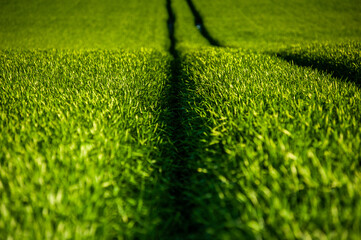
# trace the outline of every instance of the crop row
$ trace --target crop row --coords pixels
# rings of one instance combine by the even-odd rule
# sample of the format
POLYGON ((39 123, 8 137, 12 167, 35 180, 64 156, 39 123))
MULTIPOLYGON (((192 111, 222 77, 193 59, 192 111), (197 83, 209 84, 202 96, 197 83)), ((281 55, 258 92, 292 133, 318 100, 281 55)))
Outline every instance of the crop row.
POLYGON ((172 0, 171 3, 171 8, 175 17, 175 21, 174 26, 175 30, 174 34, 175 36, 177 50, 180 51, 183 49, 192 48, 206 48, 210 46, 209 42, 202 36, 199 30, 195 25, 195 18, 192 13, 187 3, 187 1, 183 0, 172 0))
POLYGON ((201 238, 206 236, 217 239, 241 237, 256 238, 284 237, 288 239, 309 237, 350 238, 360 235, 360 187, 359 165, 361 140, 360 116, 361 96, 358 87, 309 68, 300 68, 272 56, 246 53, 240 51, 212 48, 200 51, 182 49, 178 67, 179 107, 182 111, 180 122, 184 131, 180 136, 172 136, 171 112, 166 99, 169 94, 170 56, 152 51, 127 52, 123 51, 70 52, 64 51, 2 51, 1 56, 1 156, 0 186, 1 190, 1 235, 19 238, 71 238, 122 237, 133 238, 157 235, 159 229, 171 235, 172 227, 163 230, 160 225, 185 224, 181 215, 184 207, 191 206, 187 211, 192 220, 187 223, 189 230, 191 225, 198 226, 190 236, 201 238), (171 188, 182 186, 183 207, 164 204, 165 199, 177 204, 171 188), (174 140, 180 141, 187 159, 171 159, 174 140), (180 174, 181 168, 189 172, 180 174))
POLYGON ((97 239, 101 238, 140 239, 178 238, 197 239, 280 239, 305 239, 314 238, 355 239, 361 234, 360 173, 361 132, 360 119, 361 94, 358 84, 360 74, 359 43, 333 43, 345 39, 353 40, 359 37, 359 7, 351 0, 339 4, 335 1, 281 1, 277 5, 266 0, 255 4, 250 1, 213 1, 193 0, 210 34, 223 46, 241 47, 242 50, 212 47, 195 26, 195 19, 186 1, 179 0, 167 1, 174 16, 174 59, 165 51, 170 45, 166 22, 167 16, 166 0, 138 1, 34 1, 26 2, 19 0, 4 3, 0 11, 0 48, 75 49, 71 50, 0 50, 0 237, 19 239, 97 239), (132 48, 137 50, 86 50, 132 48), (308 45, 310 38, 323 41, 308 45), (140 49, 139 47, 154 48, 162 51, 140 49), (327 26, 336 19, 332 29, 327 26), (304 66, 299 67, 282 59, 304 66))
POLYGON ((166 87, 169 81, 169 55, 153 51, 90 51, 82 52, 60 51, 1 51, 0 56, 0 147, 0 237, 19 239, 68 239, 133 238, 151 231, 159 221, 159 217, 152 207, 159 197, 156 184, 159 175, 154 163, 160 158, 160 146, 167 141, 163 136, 164 124, 160 119, 164 111, 162 105, 166 87))
MULTIPOLYGON (((286 49, 275 56, 279 48, 264 47, 258 41, 252 50, 268 50, 268 54, 257 54, 244 50, 236 50, 207 47, 200 50, 193 47, 203 43, 194 24, 194 18, 177 17, 177 11, 182 11, 182 16, 191 14, 184 1, 182 6, 176 2, 173 6, 176 18, 175 35, 179 57, 178 76, 181 82, 180 96, 185 114, 182 119, 186 131, 183 140, 188 150, 188 161, 184 161, 184 165, 191 173, 187 181, 189 185, 182 189, 188 197, 188 205, 192 206, 189 225, 197 226, 197 230, 189 233, 188 238, 233 239, 280 239, 328 238, 335 239, 356 239, 360 232, 361 216, 357 213, 361 207, 357 200, 361 194, 359 186, 361 179, 359 172, 360 146, 361 137, 360 114, 361 92, 356 84, 333 78, 322 70, 333 73, 339 70, 340 74, 336 76, 355 81, 359 74, 359 48, 356 42, 336 44, 317 44, 295 48, 290 47, 294 42, 290 41, 280 47, 286 49), (299 67, 280 58, 288 60, 307 67, 299 67), (187 25, 188 35, 181 34, 187 25), (303 60, 304 64, 297 62, 296 56, 303 60), (327 66, 320 68, 316 63, 327 66)), ((199 1, 194 1, 208 29, 221 42, 227 40, 227 28, 217 29, 221 22, 214 23, 208 12, 214 11, 214 16, 222 15, 219 10, 224 2, 204 2, 201 9, 199 1)), ((234 32, 229 32, 231 36, 241 42, 234 32)), ((220 18, 231 25, 228 18, 220 18)), ((238 11, 229 6, 228 11, 238 11)), ((240 15, 229 14, 236 18, 240 15)))
POLYGON ((282 51, 277 54, 278 56, 301 66, 310 66, 329 73, 335 77, 343 79, 350 82, 354 82, 360 86, 361 80, 361 46, 360 42, 350 41, 335 44, 328 43, 305 45, 307 46, 289 48, 282 51))
POLYGON ((207 236, 213 239, 280 239, 315 239, 355 239, 360 235, 361 205, 358 200, 361 196, 360 182, 361 123, 360 119, 361 93, 357 86, 333 78, 329 75, 307 68, 298 67, 271 56, 246 53, 236 50, 209 49, 201 51, 191 50, 182 52, 182 80, 188 88, 182 95, 187 100, 184 107, 189 115, 184 119, 192 148, 193 169, 199 173, 191 175, 192 186, 188 189, 191 203, 195 205, 192 214, 193 224, 203 226, 203 232, 198 232, 195 238, 207 236))
POLYGON ((167 22, 168 15, 165 6, 167 1, 163 0, 151 0, 147 1, 107 0, 101 1, 91 0, 46 0, 42 1, 32 0, 16 0, 12 1, 1 1, 0 16, 0 49, 74 49, 111 49, 130 48, 132 49, 144 47, 166 50, 170 44, 168 37, 167 22))
POLYGON ((238 1, 230 0, 218 1, 196 0, 192 0, 203 19, 204 24, 210 34, 223 46, 238 47, 244 49, 249 49, 257 51, 271 50, 276 51, 295 45, 303 45, 306 43, 318 43, 326 41, 335 42, 354 40, 360 41, 361 31, 361 6, 358 0, 347 0, 343 1, 333 0, 320 0, 316 1, 310 0, 283 0, 275 2, 268 0, 261 0, 256 3, 251 0, 238 1))

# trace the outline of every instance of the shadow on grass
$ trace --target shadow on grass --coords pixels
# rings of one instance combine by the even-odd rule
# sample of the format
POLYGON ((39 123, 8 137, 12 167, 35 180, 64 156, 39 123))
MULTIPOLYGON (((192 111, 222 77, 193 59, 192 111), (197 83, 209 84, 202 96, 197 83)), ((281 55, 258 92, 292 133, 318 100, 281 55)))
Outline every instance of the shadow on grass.
POLYGON ((310 67, 317 70, 331 74, 332 77, 341 79, 341 80, 354 83, 360 88, 361 86, 361 69, 356 66, 361 64, 359 62, 355 62, 351 60, 347 61, 337 61, 334 59, 324 58, 316 56, 309 56, 306 54, 298 53, 294 53, 283 52, 276 54, 276 56, 294 64, 299 66, 306 67, 310 67))
POLYGON ((161 220, 156 231, 152 234, 152 238, 157 239, 209 239, 206 231, 208 226, 206 222, 200 222, 198 218, 194 215, 196 209, 208 207, 202 199, 212 199, 212 201, 217 202, 218 196, 212 189, 206 188, 201 184, 207 181, 212 181, 212 176, 201 173, 197 170, 203 167, 199 154, 205 146, 205 142, 201 141, 210 131, 204 127, 205 119, 201 118, 192 108, 192 103, 203 100, 195 95, 195 88, 194 84, 181 69, 182 64, 181 59, 176 56, 172 63, 172 74, 169 85, 164 95, 163 104, 164 114, 160 117, 165 127, 164 133, 164 137, 168 139, 160 148, 162 154, 158 163, 162 173, 159 178, 159 189, 154 191, 161 194, 159 205, 159 213, 161 220))
POLYGON ((199 12, 194 5, 192 1, 193 0, 187 0, 187 2, 194 16, 195 20, 195 25, 198 29, 204 38, 206 38, 211 45, 214 46, 220 46, 219 42, 211 36, 204 24, 203 21, 203 20, 199 12))
POLYGON ((163 127, 162 132, 163 143, 159 147, 160 155, 157 160, 154 173, 159 182, 154 186, 148 186, 153 188, 148 193, 147 199, 154 198, 152 206, 151 214, 157 222, 153 230, 145 234, 144 239, 209 239, 206 232, 207 224, 198 220, 194 215, 195 209, 208 207, 202 201, 206 195, 214 201, 217 202, 217 195, 209 189, 203 189, 202 182, 210 180, 209 176, 198 172, 198 170, 203 164, 198 156, 204 147, 204 141, 202 141, 209 130, 205 128, 204 119, 199 116, 192 108, 193 103, 203 100, 195 95, 195 86, 193 81, 190 81, 187 75, 182 69, 182 59, 175 50, 174 26, 175 18, 171 8, 171 1, 167 0, 167 7, 169 16, 168 23, 169 37, 171 41, 170 53, 173 57, 169 67, 169 81, 162 95, 161 103, 162 113, 160 117, 160 123, 163 127))

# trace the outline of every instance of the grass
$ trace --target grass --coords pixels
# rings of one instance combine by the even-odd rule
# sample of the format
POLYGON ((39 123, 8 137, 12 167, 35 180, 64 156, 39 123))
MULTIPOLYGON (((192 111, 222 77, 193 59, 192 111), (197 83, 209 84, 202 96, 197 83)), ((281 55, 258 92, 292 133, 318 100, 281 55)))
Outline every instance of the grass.
MULTIPOLYGON (((236 50, 187 51, 182 56, 183 61, 182 68, 184 82, 193 82, 193 90, 188 90, 187 112, 196 113, 196 117, 187 119, 189 135, 202 121, 204 130, 200 136, 187 144, 199 146, 193 153, 193 159, 197 159, 197 174, 192 175, 190 201, 195 204, 192 219, 205 229, 201 236, 212 239, 356 239, 360 234, 361 215, 358 214, 361 207, 358 200, 360 196, 360 144, 361 138, 360 115, 361 92, 354 84, 350 84, 334 79, 329 75, 307 68, 298 67, 271 56, 246 53, 236 50)), ((198 235, 195 239, 203 238, 198 235)))
POLYGON ((242 49, 212 48, 200 50, 189 48, 180 49, 182 82, 187 86, 183 96, 187 100, 184 107, 188 113, 185 123, 188 127, 187 132, 189 143, 192 148, 193 169, 197 172, 189 180, 192 184, 186 191, 193 206, 191 221, 199 230, 188 237, 191 239, 357 239, 360 234, 361 217, 358 213, 360 193, 360 148, 361 130, 359 113, 361 96, 358 85, 359 71, 359 44, 354 40, 360 38, 355 2, 348 1, 336 7, 335 3, 316 2, 312 5, 299 2, 291 8, 289 3, 271 4, 268 0, 257 4, 248 2, 222 1, 207 2, 195 0, 194 4, 199 12, 208 31, 222 46, 237 47, 242 49), (340 19, 332 29, 327 26, 336 19, 340 19), (333 14, 338 8, 342 9, 341 13, 333 14), (347 22, 342 21, 349 17, 355 18, 347 22), (307 6, 312 11, 304 11, 307 6))
POLYGON ((191 10, 189 0, 116 1, 42 1, 2 0, 0 13, 0 238, 9 239, 301 239, 358 239, 361 233, 360 174, 361 131, 360 118, 361 94, 359 86, 360 70, 360 5, 357 0, 335 1, 280 1, 276 4, 269 0, 253 1, 215 1, 193 0, 195 9, 203 19, 191 10), (202 35, 194 24, 202 22, 202 35), (212 47, 211 39, 222 47, 212 47))
POLYGON ((174 25, 175 31, 174 35, 176 43, 177 50, 180 51, 183 49, 194 48, 205 48, 210 46, 209 42, 203 37, 195 25, 195 19, 186 1, 182 0, 173 0, 171 3, 171 7, 173 12, 175 16, 175 21, 174 25))
MULTIPOLYGON (((359 117, 361 95, 357 85, 339 80, 310 64, 310 67, 298 67, 279 58, 295 61, 297 52, 305 60, 318 58, 320 63, 337 62, 339 67, 332 66, 329 70, 343 69, 343 75, 352 70, 357 72, 359 51, 356 42, 311 45, 307 48, 302 45, 300 39, 292 42, 290 37, 280 48, 276 43, 264 45, 258 41, 247 42, 254 45, 237 50, 207 47, 201 50, 182 43, 187 41, 180 27, 175 27, 175 37, 179 56, 178 75, 182 84, 180 95, 184 111, 182 120, 185 132, 182 137, 188 150, 187 159, 183 165, 189 172, 186 186, 181 189, 187 197, 187 204, 191 207, 189 224, 196 226, 196 230, 190 231, 185 238, 190 239, 355 239, 360 235, 361 216, 355 212, 361 207, 358 201, 361 193, 359 185, 361 179, 359 174, 361 130, 359 117), (268 50, 267 54, 252 53, 268 50), (281 48, 287 49, 278 54, 281 48)), ((222 9, 213 6, 224 2, 213 2, 199 8, 200 12, 222 9)), ((221 41, 226 39, 227 29, 223 28, 213 35, 221 41)), ((211 34, 220 24, 209 21, 211 34)), ((206 26, 210 15, 205 15, 203 19, 206 26)), ((179 23, 185 20, 174 15, 179 23)), ((189 35, 193 36, 193 32, 189 29, 189 35)))
POLYGON ((144 2, 134 1, 40 1, 18 1, 2 1, 0 12, 0 92, 1 159, 0 184, 0 239, 106 239, 110 238, 131 239, 148 236, 157 226, 161 220, 160 213, 156 211, 160 195, 157 183, 162 164, 160 146, 170 141, 164 136, 163 107, 164 95, 169 83, 171 56, 164 51, 170 46, 166 22, 167 14, 165 1, 156 0, 144 2))
POLYGON ((153 204, 157 204, 157 171, 154 166, 160 155, 159 145, 163 143, 162 130, 164 126, 159 119, 162 114, 161 105, 165 88, 168 83, 170 57, 166 54, 150 50, 132 51, 2 51, 0 67, 1 84, 0 111, 0 160, 0 236, 5 238, 24 239, 95 239, 104 238, 133 239, 151 232, 161 217, 153 213, 153 204))
POLYGON ((326 43, 320 44, 314 44, 307 46, 302 46, 287 49, 278 53, 278 56, 301 66, 310 66, 329 73, 338 78, 341 78, 347 81, 354 82, 359 85, 361 80, 361 46, 360 42, 354 42, 346 42, 335 44, 326 43))
POLYGON ((76 50, 83 49, 115 49, 125 48, 138 49, 142 47, 164 50, 168 48, 170 44, 166 22, 168 16, 165 6, 165 0, 152 0, 144 2, 138 1, 124 1, 106 0, 101 2, 94 0, 46 0, 42 1, 32 0, 22 0, 6 1, 2 0, 0 11, 0 49, 72 49, 76 50))
POLYGON ((255 2, 250 0, 244 1, 237 1, 231 0, 219 1, 193 0, 194 4, 202 17, 205 25, 211 35, 223 46, 235 47, 257 51, 280 50, 298 44, 329 42, 357 41, 361 40, 361 9, 359 0, 348 0, 344 1, 332 0, 320 0, 316 1, 308 0, 293 0, 289 1, 285 0, 275 2, 270 0, 263 0, 255 2))

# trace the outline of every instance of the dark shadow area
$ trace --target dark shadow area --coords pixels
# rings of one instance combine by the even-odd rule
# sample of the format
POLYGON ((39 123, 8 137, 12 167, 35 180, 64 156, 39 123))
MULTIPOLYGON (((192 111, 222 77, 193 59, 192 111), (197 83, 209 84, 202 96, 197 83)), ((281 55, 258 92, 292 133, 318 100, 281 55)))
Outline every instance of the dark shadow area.
POLYGON ((162 105, 165 110, 161 118, 165 128, 164 136, 172 143, 167 143, 160 147, 161 152, 160 161, 158 161, 161 165, 162 173, 159 180, 160 182, 159 186, 163 186, 160 203, 161 222, 157 231, 161 235, 155 234, 157 239, 192 239, 191 236, 201 231, 202 227, 194 221, 192 215, 195 204, 191 197, 195 192, 193 180, 194 176, 198 174, 197 169, 198 161, 191 156, 199 146, 199 136, 196 135, 204 132, 204 129, 198 129, 199 133, 195 133, 188 124, 192 124, 199 125, 195 121, 197 118, 196 113, 187 110, 187 90, 188 86, 182 81, 180 69, 180 59, 175 58, 172 63, 172 73, 170 79, 170 83, 165 92, 162 105))
POLYGON ((171 7, 171 0, 167 0, 169 36, 171 41, 170 52, 174 58, 170 64, 169 82, 164 90, 163 97, 161 104, 163 110, 159 120, 163 126, 163 139, 169 139, 159 146, 160 155, 155 166, 158 182, 149 198, 157 194, 153 210, 151 214, 158 218, 158 222, 156 227, 152 233, 146 233, 145 239, 172 239, 176 240, 193 239, 209 239, 206 232, 207 224, 198 220, 194 215, 195 209, 208 206, 201 201, 207 193, 208 198, 217 201, 215 191, 209 193, 210 189, 204 189, 203 183, 207 181, 210 176, 197 171, 203 166, 198 156, 204 147, 204 142, 200 141, 208 131, 204 126, 205 119, 201 118, 191 107, 194 101, 202 101, 195 94, 195 86, 193 81, 189 80, 186 73, 182 70, 182 59, 175 49, 174 26, 175 17, 171 7))
POLYGON ((166 5, 168 13, 169 18, 168 19, 167 24, 168 22, 168 28, 169 38, 171 42, 171 45, 169 50, 172 56, 173 54, 174 58, 176 54, 175 47, 175 39, 174 32, 175 16, 172 10, 171 5, 171 0, 167 0, 167 4, 166 5))
POLYGON ((195 25, 199 30, 203 37, 207 39, 211 45, 216 46, 220 46, 219 42, 212 37, 204 25, 203 21, 201 16, 195 7, 192 1, 193 0, 187 0, 187 2, 194 16, 195 20, 195 25))
POLYGON ((332 75, 332 77, 341 79, 343 81, 355 83, 358 87, 361 87, 361 73, 355 66, 353 62, 347 61, 343 62, 339 62, 329 59, 305 56, 301 54, 290 54, 286 52, 276 54, 276 56, 294 64, 303 67, 309 67, 332 75))

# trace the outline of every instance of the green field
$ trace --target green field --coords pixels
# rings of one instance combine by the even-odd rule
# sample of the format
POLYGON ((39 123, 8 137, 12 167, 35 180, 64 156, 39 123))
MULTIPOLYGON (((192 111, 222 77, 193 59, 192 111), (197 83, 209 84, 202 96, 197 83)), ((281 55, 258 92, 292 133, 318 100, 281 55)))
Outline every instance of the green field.
POLYGON ((118 1, 112 0, 105 0, 101 2, 94 0, 27 0, 1 0, 0 15, 0 49, 7 49, 111 49, 115 50, 123 48, 142 48, 168 49, 169 45, 167 22, 168 15, 164 6, 165 0, 154 0, 142 1, 138 0, 128 1, 122 0, 118 1))
POLYGON ((0 239, 358 239, 361 233, 361 3, 357 0, 272 1, 202 0, 100 1, 0 0, 0 239))
POLYGON ((256 3, 250 0, 242 1, 229 0, 219 1, 194 0, 194 3, 203 19, 206 26, 213 37, 223 46, 229 46, 250 49, 258 51, 263 50, 277 50, 294 45, 302 45, 309 43, 332 42, 332 43, 352 40, 361 41, 361 0, 355 0, 281 0, 277 1, 267 0, 258 0, 256 3))

